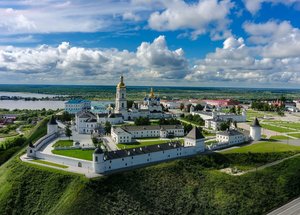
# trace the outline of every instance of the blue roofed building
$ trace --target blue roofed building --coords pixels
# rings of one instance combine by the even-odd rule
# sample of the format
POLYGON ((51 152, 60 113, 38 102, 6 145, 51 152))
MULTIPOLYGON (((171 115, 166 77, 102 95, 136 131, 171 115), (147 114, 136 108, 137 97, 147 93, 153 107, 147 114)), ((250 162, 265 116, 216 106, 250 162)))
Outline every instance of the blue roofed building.
POLYGON ((91 101, 87 100, 75 99, 71 100, 70 100, 66 102, 65 103, 65 111, 66 111, 71 114, 75 114, 82 111, 86 111, 91 109, 91 101))

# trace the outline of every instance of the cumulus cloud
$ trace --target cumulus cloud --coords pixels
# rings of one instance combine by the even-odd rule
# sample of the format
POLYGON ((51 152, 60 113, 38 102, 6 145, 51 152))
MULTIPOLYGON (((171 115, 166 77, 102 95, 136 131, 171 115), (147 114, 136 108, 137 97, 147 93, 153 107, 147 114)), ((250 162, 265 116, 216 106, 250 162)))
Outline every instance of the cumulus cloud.
POLYGON ((230 21, 228 18, 231 8, 235 5, 229 0, 200 0, 196 3, 188 3, 182 0, 173 0, 171 1, 164 1, 165 10, 161 12, 155 11, 157 12, 152 13, 148 21, 150 28, 156 30, 160 31, 171 30, 171 31, 178 30, 183 30, 185 29, 192 30, 191 37, 195 39, 200 35, 210 32, 212 38, 219 39, 224 38, 224 36, 230 35, 228 28, 230 21))
POLYGON ((123 20, 140 21, 140 17, 136 13, 142 11, 152 10, 154 8, 149 8, 126 1, 115 1, 107 0, 99 2, 100 1, 91 1, 81 0, 71 1, 51 0, 39 1, 17 0, 0 2, 0 30, 1 34, 49 33, 64 32, 95 32, 112 30, 122 28, 122 22, 120 16, 123 20))
POLYGON ((262 51, 262 57, 279 58, 283 58, 296 57, 300 55, 300 30, 297 28, 295 28, 287 21, 278 22, 274 21, 269 21, 265 23, 245 23, 244 26, 245 31, 250 35, 249 39, 248 39, 251 43, 256 44, 264 45, 262 51))
POLYGON ((299 6, 299 0, 243 0, 246 8, 250 13, 254 14, 261 9, 262 4, 264 3, 279 4, 283 4, 288 6, 296 4, 299 6))
POLYGON ((73 47, 67 42, 62 42, 59 46, 55 47, 44 45, 34 48, 1 47, 0 52, 0 71, 4 81, 6 77, 18 76, 34 83, 36 81, 52 83, 77 83, 86 84, 84 83, 103 84, 114 83, 121 73, 132 79, 130 81, 138 80, 144 82, 146 77, 148 82, 160 80, 162 81, 170 79, 177 80, 185 76, 189 68, 182 49, 171 51, 167 45, 164 36, 160 36, 151 43, 145 42, 138 47, 136 52, 131 52, 127 50, 107 49, 91 49, 79 47, 73 47))
POLYGON ((286 83, 293 84, 299 84, 300 78, 300 71, 297 69, 300 65, 300 53, 299 44, 296 44, 298 40, 291 41, 291 38, 282 40, 277 40, 271 41, 263 46, 249 46, 245 43, 243 38, 228 37, 224 42, 222 48, 216 48, 215 52, 207 54, 205 58, 197 61, 191 73, 187 75, 185 79, 191 81, 208 82, 213 83, 228 82, 231 84, 237 84, 241 86, 250 85, 258 86, 257 85, 265 86, 266 82, 269 85, 286 83))

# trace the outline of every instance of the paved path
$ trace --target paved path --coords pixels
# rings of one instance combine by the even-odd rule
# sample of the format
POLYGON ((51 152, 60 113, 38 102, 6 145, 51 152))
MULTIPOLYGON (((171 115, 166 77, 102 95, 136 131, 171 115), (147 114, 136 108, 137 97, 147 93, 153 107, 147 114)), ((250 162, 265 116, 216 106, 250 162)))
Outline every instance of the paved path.
POLYGON ((19 126, 16 130, 16 132, 20 135, 24 135, 24 131, 23 133, 21 130, 23 126, 22 124, 21 126, 19 126))
MULTIPOLYGON (((103 175, 95 173, 92 170, 83 168, 76 167, 70 166, 67 167, 69 168, 62 168, 50 165, 43 164, 41 163, 33 162, 33 160, 32 158, 28 158, 26 154, 25 154, 20 157, 20 159, 24 162, 25 162, 33 164, 47 167, 69 172, 85 175, 88 178, 93 178, 103 176, 103 175)), ((61 163, 56 163, 52 161, 44 160, 46 161, 57 164, 62 165, 61 163)))
POLYGON ((117 146, 114 141, 113 141, 111 137, 105 136, 103 137, 102 137, 104 145, 107 147, 108 151, 113 151, 118 150, 117 146))
POLYGON ((275 210, 267 214, 268 215, 299 215, 300 213, 300 197, 290 202, 275 210))

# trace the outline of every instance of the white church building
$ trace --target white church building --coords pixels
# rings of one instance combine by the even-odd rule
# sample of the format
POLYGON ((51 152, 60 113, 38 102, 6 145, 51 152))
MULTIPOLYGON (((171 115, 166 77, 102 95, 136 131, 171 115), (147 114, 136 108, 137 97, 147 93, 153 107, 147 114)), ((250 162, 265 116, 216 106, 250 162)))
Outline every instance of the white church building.
POLYGON ((111 136, 115 143, 128 143, 132 142, 134 138, 147 138, 152 137, 154 138, 158 137, 162 138, 175 137, 183 137, 184 135, 184 129, 182 125, 148 125, 146 126, 132 126, 112 127, 111 130, 111 136))

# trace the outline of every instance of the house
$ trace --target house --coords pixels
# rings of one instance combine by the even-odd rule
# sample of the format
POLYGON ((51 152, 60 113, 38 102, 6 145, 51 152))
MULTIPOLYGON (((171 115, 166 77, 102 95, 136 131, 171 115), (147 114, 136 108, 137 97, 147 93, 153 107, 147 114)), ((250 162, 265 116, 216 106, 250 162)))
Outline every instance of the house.
POLYGON ((128 143, 132 142, 132 139, 137 138, 146 138, 151 137, 155 138, 158 137, 162 138, 173 137, 180 137, 184 136, 184 129, 182 125, 148 125, 146 126, 130 126, 112 127, 111 130, 111 135, 113 140, 117 143, 128 143))
POLYGON ((91 109, 91 101, 85 100, 76 99, 74 100, 70 100, 66 102, 65 103, 65 111, 71 114, 75 114, 79 112, 86 111, 91 109))

